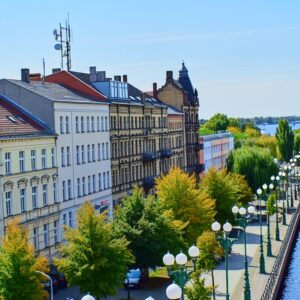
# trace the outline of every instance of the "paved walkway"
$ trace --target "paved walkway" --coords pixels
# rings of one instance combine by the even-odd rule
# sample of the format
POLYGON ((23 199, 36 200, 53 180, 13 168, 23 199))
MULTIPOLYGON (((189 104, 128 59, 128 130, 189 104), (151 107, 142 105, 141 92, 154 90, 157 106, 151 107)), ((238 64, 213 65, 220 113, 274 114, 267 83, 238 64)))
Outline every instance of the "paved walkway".
MULTIPOLYGON (((257 300, 261 298, 263 292, 269 276, 267 275, 271 272, 277 254, 282 242, 275 240, 275 215, 271 217, 271 231, 272 251, 273 257, 267 257, 267 251, 266 247, 267 237, 266 235, 267 231, 267 226, 263 225, 264 241, 264 250, 266 273, 268 274, 259 274, 260 238, 259 234, 260 230, 259 223, 250 223, 247 229, 247 257, 248 261, 251 293, 251 299, 257 300)), ((241 234, 238 240, 233 244, 232 253, 229 258, 229 285, 230 299, 236 300, 244 298, 244 253, 243 234, 241 234)), ((225 262, 221 262, 214 271, 216 288, 216 299, 225 299, 226 288, 225 269, 225 262)), ((280 225, 280 239, 283 240, 288 226, 280 225)), ((207 285, 211 285, 211 278, 210 274, 204 275, 207 285)), ((289 224, 292 216, 291 214, 287 214, 287 224, 289 224)), ((298 205, 298 201, 295 201, 294 206, 298 205)))

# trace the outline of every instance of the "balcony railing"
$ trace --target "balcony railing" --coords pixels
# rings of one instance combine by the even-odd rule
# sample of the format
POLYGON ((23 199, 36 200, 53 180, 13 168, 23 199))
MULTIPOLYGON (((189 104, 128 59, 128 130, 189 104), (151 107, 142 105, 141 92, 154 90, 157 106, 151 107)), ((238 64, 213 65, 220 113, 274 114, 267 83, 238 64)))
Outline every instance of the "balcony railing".
POLYGON ((151 161, 159 158, 159 152, 155 151, 149 152, 151 151, 146 151, 148 152, 144 152, 143 155, 143 160, 146 161, 151 161))
POLYGON ((153 187, 154 187, 155 183, 155 177, 153 176, 147 176, 149 177, 145 177, 143 180, 143 185, 145 189, 149 189, 153 187))
POLYGON ((173 150, 171 149, 163 149, 165 150, 161 150, 160 153, 160 158, 170 158, 173 154, 173 150))

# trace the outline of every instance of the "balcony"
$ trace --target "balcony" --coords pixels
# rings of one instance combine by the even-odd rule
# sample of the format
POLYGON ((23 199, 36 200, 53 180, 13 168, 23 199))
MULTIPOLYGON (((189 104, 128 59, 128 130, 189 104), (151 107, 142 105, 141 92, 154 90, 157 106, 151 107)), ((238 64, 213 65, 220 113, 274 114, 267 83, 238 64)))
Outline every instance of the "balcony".
POLYGON ((144 189, 149 189, 153 187, 154 187, 155 183, 155 177, 153 176, 147 176, 149 177, 145 177, 143 180, 143 185, 144 189))
POLYGON ((146 151, 148 152, 144 152, 143 155, 143 160, 146 161, 151 161, 159 158, 159 152, 155 151, 146 151))
POLYGON ((204 143, 196 143, 195 146, 195 151, 198 151, 203 150, 204 145, 202 144, 204 143))
POLYGON ((173 154, 173 150, 171 149, 163 149, 165 150, 161 150, 160 153, 160 158, 170 158, 173 154))

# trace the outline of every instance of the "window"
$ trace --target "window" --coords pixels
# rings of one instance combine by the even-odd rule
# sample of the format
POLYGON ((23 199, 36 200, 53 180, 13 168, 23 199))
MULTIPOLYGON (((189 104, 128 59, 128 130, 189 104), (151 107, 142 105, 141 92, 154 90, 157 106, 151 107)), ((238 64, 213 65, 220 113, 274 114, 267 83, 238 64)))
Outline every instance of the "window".
POLYGON ((39 229, 40 228, 37 227, 33 228, 33 242, 35 250, 38 251, 39 249, 39 229))
POLYGON ((76 147, 76 161, 77 165, 80 164, 80 148, 78 144, 76 147))
POLYGON ((100 129, 100 118, 98 115, 97 120, 97 130, 99 133, 100 129))
POLYGON ((75 119, 76 133, 79 133, 79 118, 77 115, 75 119))
POLYGON ((70 166, 71 164, 70 151, 70 147, 68 147, 70 146, 66 147, 67 152, 66 156, 67 154, 67 166, 70 166))
POLYGON ((12 153, 8 152, 6 153, 5 154, 5 170, 6 174, 11 174, 11 154, 12 153))
POLYGON ((104 145, 106 144, 102 143, 102 159, 105 159, 105 152, 104 145))
POLYGON ((101 172, 100 174, 99 172, 98 177, 99 191, 103 190, 102 189, 102 183, 101 172))
POLYGON ((105 131, 108 131, 108 117, 105 117, 105 131))
POLYGON ((48 204, 48 188, 47 184, 43 184, 42 187, 43 203, 44 206, 48 204))
POLYGON ((38 200, 37 196, 38 198, 37 191, 37 186, 33 186, 32 189, 32 205, 33 209, 36 209, 37 207, 38 200))
POLYGON ((57 193, 56 186, 56 182, 53 182, 53 193, 54 203, 57 203, 57 193))
POLYGON ((12 214, 12 193, 13 192, 9 191, 5 193, 6 205, 6 212, 7 216, 8 216, 12 214))
POLYGON ((54 233, 53 231, 54 237, 54 243, 58 243, 58 221, 54 221, 53 225, 54 229, 54 233))
POLYGON ((86 195, 85 179, 85 178, 86 177, 82 177, 82 195, 86 195))
POLYGON ((84 117, 81 117, 81 133, 84 133, 85 132, 84 125, 84 117))
POLYGON ((106 159, 109 159, 109 145, 110 144, 106 143, 106 159))
POLYGON ((107 171, 107 177, 106 175, 107 179, 107 185, 106 185, 108 189, 110 186, 110 180, 109 175, 109 171, 107 171))
POLYGON ((51 151, 51 159, 52 167, 55 167, 55 148, 52 148, 51 151))
POLYGON ((92 178, 93 191, 95 194, 96 190, 96 177, 94 174, 92 178))
POLYGON ((46 149, 42 149, 41 152, 42 166, 43 169, 46 169, 47 167, 46 151, 46 149))
POLYGON ((66 120, 66 133, 70 133, 69 128, 69 118, 67 115, 66 120))
POLYGON ((85 156, 84 149, 84 145, 82 145, 81 148, 81 160, 84 165, 85 162, 85 156))
POLYGON ((87 161, 88 163, 91 162, 90 148, 90 145, 87 145, 87 161))
POLYGON ((44 243, 45 247, 49 246, 49 224, 44 224, 44 243))
POLYGON ((63 214, 63 225, 67 225, 67 215, 65 214, 63 214))
POLYGON ((66 196, 66 183, 64 180, 62 183, 63 200, 64 201, 66 201, 67 197, 66 196))
POLYGON ((96 145, 92 144, 92 161, 95 162, 96 161, 95 154, 95 146, 96 145))
POLYGON ((106 174, 104 171, 103 176, 103 188, 105 191, 106 187, 106 174))
POLYGON ((24 212, 26 209, 26 190, 27 189, 24 188, 20 189, 20 202, 21 212, 24 212))
POLYGON ((91 131, 94 132, 95 132, 95 126, 94 121, 94 117, 91 117, 91 131))
POLYGON ((72 193, 71 184, 71 180, 68 180, 68 199, 72 199, 72 193))
POLYGON ((69 227, 73 227, 73 215, 71 210, 69 213, 69 227))
POLYGON ((77 178, 77 196, 78 198, 81 197, 81 192, 80 187, 81 183, 80 182, 80 178, 77 178))
POLYGON ((60 133, 63 134, 64 132, 63 122, 63 118, 61 115, 60 120, 60 133))
POLYGON ((25 170, 25 156, 24 151, 20 151, 19 154, 19 166, 20 172, 24 172, 25 170))
POLYGON ((87 117, 87 132, 90 132, 90 119, 91 118, 87 117))
POLYGON ((105 117, 101 116, 101 131, 104 131, 104 118, 105 117))
POLYGON ((64 147, 61 147, 61 166, 64 167, 65 165, 65 158, 64 151, 64 147))
POLYGON ((102 144, 98 143, 98 161, 102 160, 101 159, 101 145, 102 144))
POLYGON ((88 194, 91 194, 91 176, 88 176, 88 194))

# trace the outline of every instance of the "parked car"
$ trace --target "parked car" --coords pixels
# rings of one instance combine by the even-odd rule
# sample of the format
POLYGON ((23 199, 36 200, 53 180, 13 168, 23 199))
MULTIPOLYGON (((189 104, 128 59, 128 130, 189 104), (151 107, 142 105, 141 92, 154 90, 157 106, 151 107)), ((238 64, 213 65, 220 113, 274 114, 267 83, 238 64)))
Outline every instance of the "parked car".
POLYGON ((139 288, 142 286, 146 279, 146 277, 141 270, 142 269, 136 268, 138 269, 131 269, 127 274, 127 276, 124 281, 124 287, 127 288, 139 288))
POLYGON ((49 274, 52 279, 55 283, 57 285, 58 289, 66 288, 67 286, 67 281, 64 275, 58 271, 56 267, 52 265, 50 267, 50 274, 49 274))

